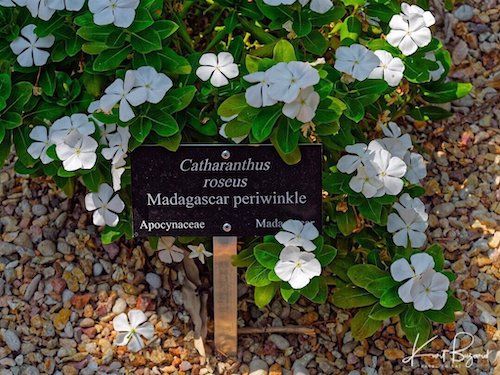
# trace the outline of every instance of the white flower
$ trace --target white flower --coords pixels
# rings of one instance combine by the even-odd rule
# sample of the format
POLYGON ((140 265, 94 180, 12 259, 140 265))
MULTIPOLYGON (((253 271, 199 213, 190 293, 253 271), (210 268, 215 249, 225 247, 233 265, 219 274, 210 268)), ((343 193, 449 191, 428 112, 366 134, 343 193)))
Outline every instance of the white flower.
POLYGON ((192 251, 189 255, 190 258, 198 258, 203 265, 205 262, 205 257, 209 257, 213 254, 207 251, 202 243, 200 243, 200 244, 196 246, 192 245, 188 245, 188 248, 192 251))
MULTIPOLYGON (((310 9, 314 12, 318 13, 323 14, 329 11, 333 6, 333 4, 331 0, 311 0, 310 5, 310 9)), ((310 0, 299 0, 302 6, 305 6, 309 1, 310 0)))
POLYGON ((50 140, 48 136, 48 129, 44 126, 35 126, 29 134, 30 138, 39 142, 34 142, 28 147, 27 151, 33 158, 37 159, 39 158, 43 164, 47 164, 53 161, 51 157, 47 155, 47 151, 49 147, 53 144, 50 140))
POLYGON ((125 80, 118 78, 109 86, 105 90, 105 95, 102 96, 100 100, 100 108, 105 112, 110 112, 115 105, 119 102, 119 117, 121 121, 126 122, 135 117, 135 115, 130 105, 135 106, 145 103, 147 96, 146 90, 133 90, 135 83, 135 71, 130 70, 125 73, 125 80))
POLYGON ((133 23, 135 16, 135 11, 139 4, 140 0, 89 0, 88 5, 90 10, 94 15, 94 23, 97 25, 104 25, 113 24, 118 27, 127 28, 133 23))
POLYGON ((403 73, 405 69, 405 67, 401 59, 397 57, 393 57, 389 52, 382 50, 378 50, 373 53, 379 58, 380 62, 379 66, 374 69, 370 74, 368 78, 373 79, 383 79, 391 86, 397 86, 400 82, 403 77, 403 73))
POLYGON ((407 153, 404 158, 404 162, 406 163, 407 167, 407 171, 404 177, 411 183, 415 184, 419 183, 422 179, 426 177, 427 173, 426 167, 423 156, 417 153, 407 153))
POLYGON ((283 231, 278 232, 275 236, 276 240, 280 243, 286 246, 298 246, 302 247, 305 251, 312 251, 316 249, 316 245, 312 241, 319 236, 319 232, 312 223, 308 222, 304 224, 298 220, 294 220, 290 219, 282 224, 283 231))
POLYGON ((409 280, 398 288, 398 293, 403 302, 407 303, 414 302, 410 292, 414 283, 418 280, 419 276, 428 271, 433 269, 435 265, 434 259, 428 253, 418 253, 411 256, 410 259, 411 265, 405 258, 401 258, 393 262, 390 267, 390 272, 393 279, 398 282, 409 280))
POLYGON ((201 80, 206 81, 210 80, 211 84, 215 87, 221 87, 227 85, 230 79, 237 77, 239 74, 238 66, 234 62, 234 57, 228 52, 221 52, 217 55, 211 53, 207 53, 202 55, 199 61, 200 67, 197 68, 196 74, 201 80))
POLYGON ((264 3, 271 6, 288 5, 294 4, 296 0, 264 0, 264 3))
POLYGON ((384 186, 382 181, 378 177, 376 171, 372 169, 368 169, 362 166, 358 166, 357 175, 350 179, 349 185, 352 190, 356 192, 361 192, 366 198, 370 198, 374 197, 379 190, 384 186))
POLYGON ((287 103, 291 103, 299 96, 300 90, 314 85, 318 83, 320 79, 318 71, 305 62, 295 61, 287 63, 282 62, 275 65, 268 70, 268 77, 270 84, 269 95, 275 100, 287 103))
POLYGON ((413 14, 408 17, 404 17, 400 15, 394 15, 391 19, 389 25, 391 30, 386 38, 387 42, 393 46, 398 47, 405 56, 408 56, 414 53, 419 47, 423 47, 427 45, 431 42, 432 37, 430 29, 426 25, 423 17, 417 14, 413 14))
POLYGON ((36 35, 34 31, 36 27, 34 24, 29 24, 21 29, 21 36, 17 37, 10 45, 11 50, 17 55, 17 61, 22 67, 42 66, 46 63, 50 55, 47 51, 43 50, 43 48, 49 48, 54 44, 55 38, 52 34, 41 38, 36 35))
POLYGON ((166 93, 173 85, 171 79, 163 73, 159 73, 152 67, 148 66, 144 66, 139 68, 135 71, 135 84, 137 88, 135 90, 146 90, 146 101, 154 104, 158 103, 162 100, 166 93))
POLYGON ((5 7, 14 7, 18 6, 22 7, 26 6, 26 4, 27 0, 0 0, 0 6, 5 7))
POLYGON ((402 14, 400 15, 404 18, 408 19, 416 15, 422 17, 424 21, 425 26, 429 27, 435 24, 435 19, 431 12, 429 11, 424 11, 423 9, 416 5, 410 5, 406 3, 402 3, 401 6, 402 14))
POLYGON ((85 2, 85 0, 47 0, 47 4, 51 9, 60 10, 77 11, 81 10, 85 2))
POLYGON ((336 54, 335 69, 339 71, 350 75, 357 80, 362 81, 369 77, 370 73, 379 66, 380 61, 376 54, 359 44, 352 44, 350 47, 342 46, 337 49, 336 54))
POLYGON ((63 117, 55 121, 52 125, 49 130, 49 135, 52 142, 56 144, 62 143, 66 137, 75 132, 83 136, 89 136, 95 132, 95 125, 90 121, 88 116, 84 114, 78 113, 72 115, 63 117))
POLYGON ((250 87, 246 89, 245 96, 246 102, 251 106, 257 108, 269 106, 276 104, 277 101, 270 96, 269 89, 269 75, 268 71, 264 72, 255 72, 244 76, 243 78, 248 82, 257 84, 250 87))
POLYGON ((98 226, 105 225, 113 227, 117 225, 119 221, 118 213, 120 213, 124 210, 125 206, 118 194, 113 196, 114 192, 112 188, 107 184, 105 183, 100 185, 97 193, 88 193, 85 198, 85 205, 87 210, 92 211, 96 210, 93 215, 93 223, 98 226))
POLYGON ((123 127, 119 126, 116 133, 110 134, 108 138, 109 143, 107 148, 103 148, 101 152, 106 160, 112 160, 112 164, 116 163, 120 159, 127 153, 129 140, 131 136, 130 132, 128 127, 123 127))
POLYGON ((379 150, 374 152, 373 157, 369 163, 377 172, 378 177, 382 182, 384 186, 379 191, 376 196, 380 196, 385 194, 396 195, 400 193, 403 187, 403 181, 400 179, 406 174, 406 164, 399 157, 393 157, 387 150, 379 150))
POLYGON ((50 7, 47 0, 26 0, 26 6, 34 18, 39 18, 45 21, 49 20, 55 12, 56 10, 50 7))
POLYGON ((406 209, 411 209, 415 210, 423 221, 428 221, 428 215, 426 211, 424 203, 418 198, 413 198, 407 193, 405 193, 400 196, 399 201, 395 203, 393 207, 398 211, 406 209))
POLYGON ((99 127, 100 129, 100 133, 101 137, 100 140, 100 144, 107 145, 108 145, 111 138, 115 133, 117 128, 117 124, 106 124, 102 123, 99 127))
POLYGON ((304 123, 312 121, 316 114, 316 110, 318 106, 320 101, 320 97, 318 93, 314 91, 314 87, 308 87, 304 89, 301 89, 297 98, 293 102, 289 103, 285 103, 282 109, 283 114, 288 117, 292 119, 296 118, 298 120, 304 123))
POLYGON ((295 289, 300 289, 306 286, 312 278, 321 274, 321 265, 313 253, 304 251, 302 253, 299 248, 295 246, 286 246, 281 252, 278 261, 275 266, 274 270, 277 276, 282 280, 287 282, 295 289))
POLYGON ((163 236, 165 237, 160 237, 158 244, 158 250, 162 250, 158 254, 159 259, 163 262, 169 264, 174 262, 176 263, 181 262, 184 258, 184 250, 174 245, 175 237, 167 236, 163 236))
POLYGON ((112 177, 113 189, 115 192, 120 190, 121 188, 121 177, 124 172, 125 172, 125 168, 124 167, 126 163, 124 159, 125 155, 120 158, 114 163, 111 164, 111 173, 112 177))
POLYGON ((58 143, 56 146, 56 151, 57 155, 63 163, 63 168, 67 171, 74 171, 80 169, 93 169, 97 159, 96 151, 98 144, 92 137, 75 132, 71 132, 64 140, 64 142, 58 143))
POLYGON ((419 311, 434 310, 440 310, 445 306, 448 296, 447 292, 450 283, 448 278, 444 275, 433 270, 429 270, 420 276, 420 278, 413 285, 410 292, 415 310, 419 311))
POLYGON ((392 212, 388 217, 387 228, 388 232, 393 233, 393 241, 398 246, 407 247, 409 245, 414 248, 418 248, 424 245, 426 241, 426 237, 425 232, 428 226, 427 221, 423 219, 419 212, 412 208, 403 208, 398 210, 398 214, 392 212))
POLYGON ((113 320, 113 329, 118 332, 116 339, 116 344, 119 346, 123 346, 127 345, 129 350, 133 352, 137 352, 144 348, 144 344, 142 337, 148 340, 152 339, 154 335, 154 327, 147 319, 146 315, 140 310, 130 310, 128 313, 128 319, 126 314, 122 313, 116 316, 113 320))
POLYGON ((349 154, 341 157, 337 163, 337 169, 343 173, 350 174, 357 170, 357 169, 363 162, 370 153, 366 144, 360 143, 355 144, 346 146, 345 149, 349 154))
MULTIPOLYGON (((230 139, 229 138, 226 133, 225 130, 226 127, 229 122, 237 117, 237 115, 233 115, 235 116, 225 117, 221 116, 221 121, 225 121, 221 126, 219 130, 219 135, 226 139, 230 139)), ((242 142, 243 140, 247 138, 248 134, 243 136, 231 138, 232 141, 238 144, 242 142)))
POLYGON ((436 81, 440 79, 445 72, 445 69, 441 61, 437 60, 435 55, 433 52, 429 52, 425 54, 425 59, 432 61, 437 63, 438 67, 437 69, 429 72, 430 73, 430 77, 432 81, 436 81))
POLYGON ((385 149, 390 152, 392 156, 396 156, 403 160, 404 157, 413 146, 412 143, 411 138, 409 134, 402 134, 401 130, 395 122, 389 122, 387 126, 382 126, 382 130, 386 138, 381 139, 372 141, 373 142, 377 142, 385 149))

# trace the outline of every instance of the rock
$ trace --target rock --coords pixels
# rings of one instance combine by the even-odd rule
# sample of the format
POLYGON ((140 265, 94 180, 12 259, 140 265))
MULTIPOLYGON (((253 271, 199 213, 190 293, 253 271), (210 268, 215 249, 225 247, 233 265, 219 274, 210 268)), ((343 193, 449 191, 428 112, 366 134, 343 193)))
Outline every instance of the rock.
POLYGON ((85 328, 93 327, 95 323, 93 319, 89 318, 85 318, 81 320, 79 324, 80 327, 85 328))
POLYGON ((187 371, 192 369, 192 366, 190 362, 186 361, 182 361, 180 365, 179 366, 179 370, 183 371, 187 371))
POLYGON ((454 48, 452 54, 452 58, 454 65, 458 65, 466 58, 469 53, 469 49, 467 44, 464 40, 460 40, 454 48))
POLYGON ((458 20, 463 21, 467 21, 471 20, 474 16, 474 9, 472 6, 464 4, 457 8, 453 13, 453 14, 458 20))
POLYGON ((307 369, 301 362, 297 361, 295 361, 292 368, 293 372, 294 375, 309 375, 310 373, 307 369))
POLYGON ((66 308, 62 308, 54 317, 54 322, 53 320, 54 327, 58 330, 63 330, 70 317, 72 311, 66 308))
POLYGON ((150 286, 151 289, 158 289, 161 287, 162 283, 161 277, 154 273, 147 273, 145 277, 145 279, 150 286))
POLYGON ((269 341, 273 342, 275 345, 275 346, 281 350, 286 350, 290 345, 289 341, 282 336, 277 334, 271 334, 269 337, 269 341))
POLYGON ((56 250, 56 246, 53 241, 48 240, 44 240, 38 245, 38 249, 43 256, 48 257, 52 256, 55 254, 56 250))
POLYGON ((102 273, 104 268, 103 267, 101 263, 98 262, 93 265, 93 275, 96 277, 100 276, 102 273))
POLYGON ((282 375, 283 373, 282 369, 280 364, 276 363, 275 363, 270 367, 269 371, 269 375, 282 375))
POLYGON ((478 327, 476 325, 469 321, 465 321, 462 323, 462 327, 464 331, 473 335, 478 331, 478 327))
POLYGON ((384 352, 385 357, 389 360, 393 361, 394 360, 401 359, 405 357, 405 353, 402 350, 393 348, 391 349, 386 349, 384 352))
POLYGON ((480 316, 480 321, 483 323, 494 326, 497 322, 497 319, 494 317, 489 313, 485 311, 483 311, 480 316))
POLYGON ((449 216, 455 210, 455 206, 451 203, 447 202, 448 203, 443 203, 438 205, 434 207, 433 212, 439 217, 444 218, 449 216))
POLYGON ((17 247, 13 244, 8 242, 2 241, 0 241, 0 256, 6 256, 14 254, 17 250, 17 247))
POLYGON ((249 366, 250 370, 250 375, 267 375, 268 373, 268 364, 264 361, 260 359, 256 358, 251 361, 249 366))
POLYGON ((42 216, 46 214, 47 212, 47 208, 43 205, 39 204, 35 204, 37 205, 32 206, 32 213, 36 216, 42 216))
POLYGON ((112 312, 118 315, 118 314, 122 313, 126 310, 127 306, 127 305, 126 301, 122 298, 118 298, 115 302, 112 309, 112 312))
POLYGON ((37 274, 31 281, 27 288, 26 289, 24 295, 24 300, 29 302, 32 298, 37 289, 39 284, 42 277, 42 275, 41 274, 37 274))
POLYGON ((11 351, 16 352, 20 350, 21 348, 21 343, 19 338, 16 332, 12 330, 8 329, 3 332, 2 337, 2 338, 5 343, 9 348, 11 351))

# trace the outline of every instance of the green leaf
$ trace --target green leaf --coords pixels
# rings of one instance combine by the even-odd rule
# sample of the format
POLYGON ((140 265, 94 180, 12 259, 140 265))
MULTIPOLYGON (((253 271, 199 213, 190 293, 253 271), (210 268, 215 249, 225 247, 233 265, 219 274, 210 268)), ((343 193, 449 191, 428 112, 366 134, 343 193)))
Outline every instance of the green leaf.
POLYGON ((298 144, 300 135, 298 131, 294 131, 290 123, 289 119, 281 118, 278 122, 277 132, 276 136, 278 145, 280 149, 284 154, 288 154, 292 152, 296 148, 298 144))
MULTIPOLYGON (((138 142, 142 143, 146 138, 150 132, 153 126, 153 123, 150 118, 145 115, 136 117, 130 125, 129 127, 131 134, 138 142)), ((155 121, 157 123, 154 125, 162 126, 161 122, 155 121)))
POLYGON ((278 41, 274 47, 273 52, 273 60, 274 60, 278 62, 285 62, 296 61, 296 57, 294 48, 292 44, 285 40, 282 39, 278 41))
POLYGON ((247 137, 251 129, 252 123, 248 122, 244 122, 240 121, 236 118, 227 123, 226 127, 225 128, 225 133, 227 137, 232 138, 241 137, 247 137))
POLYGON ((135 33, 138 32, 142 31, 146 29, 150 26, 154 24, 154 21, 149 11, 143 7, 139 7, 136 12, 135 16, 134 21, 131 26, 129 26, 128 30, 135 33))
POLYGON ((171 113, 178 112, 188 107, 192 101, 196 93, 196 86, 184 86, 182 87, 176 88, 169 91, 168 95, 169 99, 171 97, 176 98, 178 104, 173 108, 171 109, 171 113))
POLYGON ((1 74, 0 75, 0 97, 6 100, 8 99, 10 95, 12 90, 11 79, 9 74, 3 73, 1 74))
POLYGON ((314 299, 318 293, 319 291, 320 277, 316 276, 310 280, 309 284, 300 290, 301 294, 310 300, 314 299))
POLYGON ((328 48, 328 41, 318 30, 313 30, 307 35, 302 39, 306 50, 316 55, 323 56, 328 48))
POLYGON ((9 155, 11 153, 12 143, 11 137, 11 132, 7 132, 3 135, 2 139, 3 138, 0 142, 0 167, 3 167, 4 164, 6 159, 9 155))
POLYGON ((264 286, 259 287, 259 286, 255 287, 254 291, 254 295, 255 303, 257 307, 262 308, 269 304, 274 296, 278 287, 278 283, 271 283, 271 284, 264 286))
POLYGON ((166 47, 161 50, 163 51, 156 52, 160 57, 162 61, 162 66, 166 74, 191 74, 192 68, 187 59, 178 55, 175 51, 167 47, 166 47))
POLYGON ((286 288, 282 286, 280 289, 280 292, 285 301, 289 303, 289 304, 293 304, 297 302, 297 301, 300 297, 300 292, 288 286, 286 288))
POLYGON ((102 177, 98 170, 97 169, 95 170, 90 172, 83 175, 82 174, 82 179, 85 186, 91 191, 95 192, 99 190, 99 187, 102 181, 102 177))
POLYGON ((281 108, 278 106, 272 106, 270 107, 266 107, 261 109, 259 113, 256 117, 252 126, 252 134, 255 138, 256 142, 261 142, 268 138, 271 134, 274 126, 278 118, 281 114, 281 108))
MULTIPOLYGON (((388 276, 387 272, 380 269, 377 266, 369 264, 359 264, 351 267, 348 271, 348 276, 353 283, 358 286, 368 290, 368 286, 374 281, 378 279, 384 278, 388 276)), ((375 296, 380 297, 381 294, 377 295, 375 296)))
POLYGON ((333 304, 340 308, 352 308, 368 306, 373 304, 379 300, 366 290, 353 286, 346 286, 344 287, 340 287, 335 289, 333 296, 333 304))
POLYGON ((293 31, 298 35, 296 36, 300 38, 305 36, 309 34, 312 30, 312 24, 308 14, 305 12, 299 11, 293 13, 293 31))
POLYGON ((408 306, 406 311, 401 314, 401 326, 410 341, 415 343, 419 346, 424 344, 428 339, 430 335, 432 327, 430 322, 423 313, 416 312, 412 307, 408 306))
POLYGON ((249 73, 253 73, 258 71, 259 69, 259 63, 261 59, 258 57, 251 55, 247 54, 245 57, 245 65, 249 73))
POLYGON ((434 244, 430 246, 430 247, 426 249, 426 253, 427 253, 432 256, 433 259, 435 264, 434 269, 439 272, 443 270, 444 264, 444 256, 442 247, 438 244, 434 244))
POLYGON ((270 243, 262 243, 254 246, 254 255, 258 262, 263 266, 270 270, 274 270, 274 268, 279 259, 279 256, 284 246, 278 244, 270 243))
POLYGON ((167 38, 175 33, 179 27, 175 22, 168 20, 159 20, 154 23, 152 27, 155 30, 159 33, 161 39, 163 40, 167 38))
POLYGON ((445 103, 459 99, 467 95, 472 89, 472 85, 469 83, 445 82, 447 83, 441 83, 438 85, 434 85, 424 88, 423 93, 423 98, 429 102, 434 103, 445 103))
POLYGON ((357 123, 361 121, 364 118, 365 114, 365 109, 363 105, 360 100, 349 97, 344 97, 343 101, 347 107, 344 113, 346 117, 357 123))
POLYGON ((347 208, 349 209, 345 212, 335 211, 334 216, 335 214, 335 220, 341 233, 347 236, 351 234, 357 225, 357 221, 355 213, 351 206, 347 208))
POLYGON ((102 26, 95 25, 81 26, 77 31, 76 34, 85 40, 90 41, 102 42, 102 43, 106 42, 108 36, 116 30, 116 28, 110 25, 102 26))
POLYGON ((24 107, 28 102, 32 96, 33 92, 33 87, 31 83, 27 82, 19 82, 14 84, 12 88, 12 92, 8 101, 9 110, 16 112, 22 112, 24 109, 24 107))
POLYGON ((237 115, 244 109, 248 107, 245 97, 244 93, 240 94, 234 95, 228 98, 218 107, 217 114, 222 117, 231 117, 237 115))
POLYGON ((13 138, 16 151, 16 155, 22 163, 27 167, 31 167, 35 164, 35 160, 28 154, 27 150, 31 143, 28 133, 29 128, 25 127, 19 127, 13 130, 13 138))
MULTIPOLYGON (((168 150, 174 152, 179 148, 182 138, 182 134, 179 132, 174 135, 169 137, 163 137, 157 136, 157 137, 154 141, 154 143, 158 144, 158 145, 163 147, 168 150)), ((151 138, 151 133, 150 136, 151 138)))
POLYGON ((344 21, 340 29, 340 36, 343 45, 349 45, 357 41, 362 31, 362 26, 361 22, 354 16, 348 16, 344 21))
POLYGON ((325 244, 318 250, 317 248, 315 251, 315 255, 322 267, 325 267, 329 265, 335 258, 337 254, 337 249, 331 245, 325 244))
POLYGON ((416 120, 420 121, 441 120, 450 117, 452 113, 442 108, 434 106, 424 106, 422 107, 416 107, 411 110, 409 114, 416 120))
POLYGON ((386 308, 380 305, 380 303, 378 303, 374 305, 369 314, 369 318, 376 320, 383 321, 390 318, 391 317, 399 315, 405 308, 405 305, 401 305, 391 308, 386 308))
POLYGON ((13 129, 21 125, 22 123, 22 118, 20 114, 15 112, 7 112, 0 117, 0 128, 5 129, 3 130, 13 129))
POLYGON ((104 51, 98 55, 93 64, 93 69, 98 72, 102 72, 116 69, 127 57, 131 51, 131 47, 126 45, 122 48, 116 49, 109 49, 104 51))
POLYGON ((42 70, 39 83, 42 90, 43 94, 50 96, 54 95, 54 94, 56 87, 56 75, 54 70, 51 66, 46 69, 42 70))
POLYGON ((315 297, 311 299, 310 300, 315 303, 319 304, 323 304, 327 301, 328 295, 328 285, 327 285, 325 277, 319 277, 319 288, 317 293, 315 297))
POLYGON ((366 338, 373 335, 382 325, 381 321, 372 319, 370 316, 370 313, 373 307, 366 307, 359 310, 351 321, 351 327, 352 335, 354 339, 359 340, 366 338))
POLYGON ((380 300, 380 304, 384 307, 391 308, 403 303, 401 299, 398 294, 398 287, 394 287, 389 289, 388 289, 381 295, 380 300))
POLYGON ((260 264, 260 263, 256 261, 250 265, 247 269, 245 274, 246 282, 251 285, 260 287, 265 286, 271 284, 271 282, 268 277, 269 270, 260 264))
POLYGON ((155 51, 162 50, 162 45, 160 36, 157 30, 149 29, 139 33, 132 33, 131 42, 132 47, 138 52, 145 54, 155 51))
POLYGON ((238 267, 247 267, 251 265, 255 260, 254 252, 252 247, 248 248, 238 252, 237 255, 233 256, 231 262, 233 266, 238 267))
POLYGON ((152 129, 159 135, 163 137, 169 137, 175 134, 179 131, 179 127, 176 120, 169 114, 163 111, 156 111, 150 116, 158 120, 153 123, 152 129))
POLYGON ((366 199, 366 197, 358 207, 360 214, 366 219, 371 220, 377 224, 381 224, 382 206, 383 205, 376 200, 372 199, 366 199))

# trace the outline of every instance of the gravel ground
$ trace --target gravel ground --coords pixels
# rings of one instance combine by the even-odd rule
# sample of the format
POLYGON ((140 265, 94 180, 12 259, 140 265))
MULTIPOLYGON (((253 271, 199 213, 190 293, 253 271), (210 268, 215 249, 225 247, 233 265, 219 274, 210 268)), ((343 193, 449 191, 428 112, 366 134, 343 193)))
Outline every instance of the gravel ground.
POLYGON ((469 353, 481 355, 490 351, 490 356, 477 361, 468 369, 461 363, 443 365, 438 358, 417 359, 413 366, 403 364, 401 359, 411 353, 411 346, 404 337, 397 321, 387 321, 383 330, 371 338, 360 342, 353 340, 349 328, 350 313, 340 311, 330 304, 313 306, 302 300, 290 307, 278 299, 267 309, 259 310, 251 302, 250 292, 242 282, 239 286, 239 325, 258 329, 267 326, 278 327, 291 324, 315 328, 315 335, 277 333, 240 336, 238 362, 232 362, 211 351, 211 329, 214 323, 205 317, 211 316, 210 285, 208 275, 197 276, 190 261, 169 268, 146 246, 126 242, 105 246, 100 243, 97 231, 83 208, 82 193, 71 199, 65 198, 50 181, 16 176, 10 166, 0 172, 0 375, 23 374, 176 374, 239 373, 256 375, 289 373, 293 365, 296 374, 384 374, 401 373, 428 374, 500 374, 500 366, 495 370, 495 356, 499 364, 500 314, 500 155, 498 46, 499 8, 494 0, 468 0, 451 14, 443 12, 440 0, 434 0, 441 36, 452 53, 455 66, 451 78, 474 83, 471 95, 451 105, 454 116, 447 121, 432 124, 416 123, 406 127, 427 159, 429 174, 425 184, 430 226, 429 239, 442 244, 446 250, 446 266, 459 274, 454 286, 464 307, 455 324, 434 327, 437 338, 430 344, 434 353, 447 349, 457 332, 468 331, 474 338, 462 337, 460 343, 469 353), (111 321, 119 313, 133 308, 144 310, 155 327, 156 336, 145 350, 136 355, 111 344, 115 336, 111 321), (209 331, 206 360, 197 355, 195 333, 209 331), (199 286, 201 298, 197 299, 189 288, 192 283, 199 286))

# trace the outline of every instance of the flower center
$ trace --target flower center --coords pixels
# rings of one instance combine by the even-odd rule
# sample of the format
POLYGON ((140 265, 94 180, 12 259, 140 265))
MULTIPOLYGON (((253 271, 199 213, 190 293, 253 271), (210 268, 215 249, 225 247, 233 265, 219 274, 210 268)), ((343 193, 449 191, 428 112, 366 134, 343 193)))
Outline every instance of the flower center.
POLYGON ((298 260, 300 261, 296 261, 295 264, 295 266, 296 270, 298 268, 302 268, 303 264, 302 261, 298 260))
POLYGON ((76 150, 75 148, 75 153, 76 155, 80 155, 81 151, 78 147, 76 150))

